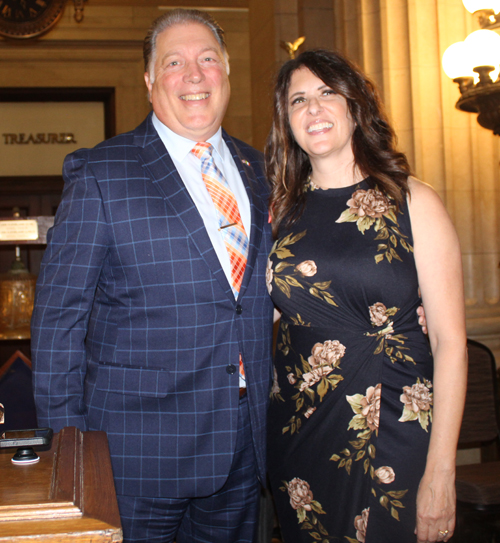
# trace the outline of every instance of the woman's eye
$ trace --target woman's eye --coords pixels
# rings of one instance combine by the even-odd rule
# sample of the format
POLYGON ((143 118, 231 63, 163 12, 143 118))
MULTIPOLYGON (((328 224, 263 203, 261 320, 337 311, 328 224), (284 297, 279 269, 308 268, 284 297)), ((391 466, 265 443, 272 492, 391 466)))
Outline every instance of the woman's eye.
POLYGON ((328 89, 323 91, 323 95, 329 96, 330 95, 334 95, 337 93, 331 89, 328 89))
POLYGON ((304 102, 306 100, 303 97, 299 97, 292 100, 291 105, 293 105, 304 102))

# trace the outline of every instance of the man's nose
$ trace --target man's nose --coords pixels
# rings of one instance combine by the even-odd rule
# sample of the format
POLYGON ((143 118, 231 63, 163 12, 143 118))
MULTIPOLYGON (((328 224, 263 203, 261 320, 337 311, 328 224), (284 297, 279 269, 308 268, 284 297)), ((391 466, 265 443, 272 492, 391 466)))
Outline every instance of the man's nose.
POLYGON ((193 83, 199 83, 204 79, 204 75, 203 71, 197 62, 189 62, 186 66, 184 77, 185 81, 193 83))

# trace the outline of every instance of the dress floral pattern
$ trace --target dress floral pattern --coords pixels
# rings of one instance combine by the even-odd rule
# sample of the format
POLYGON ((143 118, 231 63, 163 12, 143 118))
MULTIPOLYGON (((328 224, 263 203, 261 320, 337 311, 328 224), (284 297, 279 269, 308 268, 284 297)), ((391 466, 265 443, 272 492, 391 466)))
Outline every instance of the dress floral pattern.
POLYGON ((280 490, 289 494, 291 508, 297 512, 297 518, 302 530, 307 530, 312 541, 321 541, 326 542, 331 540, 327 531, 319 519, 317 515, 326 514, 320 503, 313 499, 313 494, 308 483, 298 478, 295 478, 289 482, 283 481, 284 486, 280 487, 280 490))
POLYGON ((269 256, 267 282, 269 292, 282 315, 276 346, 275 368, 269 415, 269 469, 273 493, 285 543, 341 541, 352 543, 397 543, 414 540, 416 493, 423 473, 432 423, 432 358, 427 340, 418 324, 417 308, 420 303, 410 222, 406 205, 398 207, 369 178, 351 188, 308 190, 304 214, 291 229, 281 232, 269 256))

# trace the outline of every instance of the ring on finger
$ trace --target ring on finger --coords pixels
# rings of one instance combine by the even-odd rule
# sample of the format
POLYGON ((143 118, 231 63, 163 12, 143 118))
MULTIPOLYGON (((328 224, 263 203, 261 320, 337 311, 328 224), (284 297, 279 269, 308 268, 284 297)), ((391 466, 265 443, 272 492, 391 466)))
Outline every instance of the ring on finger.
POLYGON ((446 536, 449 532, 449 530, 439 530, 438 532, 439 536, 446 536))

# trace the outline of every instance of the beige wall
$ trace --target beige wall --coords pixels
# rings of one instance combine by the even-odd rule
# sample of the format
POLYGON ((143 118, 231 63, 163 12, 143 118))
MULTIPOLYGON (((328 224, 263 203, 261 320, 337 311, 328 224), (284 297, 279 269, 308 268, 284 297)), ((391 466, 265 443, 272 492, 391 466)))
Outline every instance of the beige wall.
MULTIPOLYGON (((142 40, 152 20, 164 12, 160 2, 141 0, 120 2, 113 0, 88 0, 85 5, 84 20, 80 23, 75 22, 73 3, 69 0, 61 19, 55 28, 39 39, 26 41, 0 39, 0 87, 116 87, 116 121, 118 133, 132 129, 141 122, 150 109, 143 77, 142 40)), ((218 6, 214 1, 215 7, 211 12, 225 30, 231 62, 231 76, 232 96, 224 124, 225 128, 235 136, 252 144, 250 64, 248 10, 241 2, 227 2, 232 5, 227 8, 218 6)))

